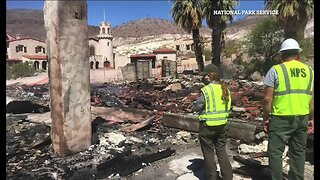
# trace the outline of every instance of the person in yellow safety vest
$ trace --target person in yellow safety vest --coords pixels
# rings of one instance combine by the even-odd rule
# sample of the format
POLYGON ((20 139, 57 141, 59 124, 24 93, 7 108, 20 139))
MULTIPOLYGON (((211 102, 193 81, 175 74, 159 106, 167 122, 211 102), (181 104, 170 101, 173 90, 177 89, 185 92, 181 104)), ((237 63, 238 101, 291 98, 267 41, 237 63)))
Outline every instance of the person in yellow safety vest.
POLYGON ((226 147, 228 127, 227 119, 231 106, 231 95, 226 82, 220 80, 221 75, 220 71, 218 67, 212 64, 205 66, 203 73, 202 71, 200 75, 204 76, 203 80, 204 80, 205 87, 202 88, 200 97, 195 101, 194 106, 194 110, 199 113, 199 137, 201 148, 204 158, 205 172, 206 176, 206 180, 217 180, 217 169, 215 159, 215 150, 217 156, 221 171, 222 178, 225 180, 233 180, 233 174, 232 168, 226 151, 226 147), (210 80, 207 83, 206 80, 210 80))
POLYGON ((266 85, 265 96, 263 102, 263 123, 264 129, 268 134, 268 150, 269 166, 271 173, 272 180, 283 180, 282 165, 282 155, 287 143, 289 147, 289 162, 290 168, 288 176, 288 179, 293 180, 304 180, 305 153, 308 131, 308 120, 313 128, 314 111, 313 108, 313 89, 314 73, 312 69, 300 61, 299 54, 302 50, 296 40, 290 38, 285 40, 282 44, 279 52, 281 53, 281 63, 272 67, 268 72, 264 80, 264 84, 266 85))

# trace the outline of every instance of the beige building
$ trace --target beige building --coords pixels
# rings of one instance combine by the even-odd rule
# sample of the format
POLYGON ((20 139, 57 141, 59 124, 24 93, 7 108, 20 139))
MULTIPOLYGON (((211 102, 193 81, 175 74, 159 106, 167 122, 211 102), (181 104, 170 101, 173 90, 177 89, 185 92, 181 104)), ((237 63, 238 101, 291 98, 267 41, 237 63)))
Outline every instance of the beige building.
POLYGON ((180 53, 181 51, 182 53, 189 52, 193 50, 193 39, 186 39, 182 38, 184 39, 179 39, 175 41, 174 42, 174 47, 171 47, 175 49, 180 53))
MULTIPOLYGON (((182 38, 174 41, 174 44, 169 47, 177 50, 177 53, 186 53, 190 52, 194 50, 194 46, 193 39, 191 38, 182 38)), ((211 49, 211 39, 210 37, 206 37, 203 39, 204 43, 204 48, 207 49, 211 49)))
MULTIPOLYGON (((118 53, 116 53, 115 56, 115 69, 119 69, 120 67, 124 67, 126 65, 131 62, 131 60, 129 56, 127 55, 122 55, 118 53)), ((116 52, 115 49, 114 52, 116 52)))
POLYGON ((100 25, 100 31, 98 36, 96 37, 89 38, 89 46, 90 54, 89 58, 90 64, 90 69, 109 68, 115 68, 115 53, 113 53, 115 48, 113 45, 113 37, 111 34, 111 24, 107 22, 102 21, 100 25))
POLYGON ((177 51, 173 49, 165 48, 161 48, 159 49, 153 50, 153 54, 157 55, 156 56, 156 62, 155 66, 157 67, 157 66, 161 65, 161 60, 166 60, 177 61, 177 57, 176 55, 177 51))
POLYGON ((28 37, 21 37, 21 35, 17 35, 16 38, 11 37, 13 36, 7 35, 7 42, 6 40, 7 48, 7 54, 6 58, 9 65, 14 64, 11 62, 27 62, 31 65, 36 69, 42 69, 46 70, 48 66, 47 65, 46 47, 46 43, 37 39, 28 37))

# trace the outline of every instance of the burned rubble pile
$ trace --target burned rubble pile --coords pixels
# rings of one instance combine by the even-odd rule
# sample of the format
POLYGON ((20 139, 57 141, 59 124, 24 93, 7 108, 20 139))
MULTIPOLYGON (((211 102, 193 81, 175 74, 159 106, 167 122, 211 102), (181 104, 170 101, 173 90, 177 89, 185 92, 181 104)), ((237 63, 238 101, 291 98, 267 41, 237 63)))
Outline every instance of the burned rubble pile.
POLYGON ((30 102, 45 106, 49 106, 50 95, 49 94, 49 84, 47 83, 40 85, 36 85, 32 86, 16 83, 17 84, 13 84, 6 87, 6 96, 10 97, 14 97, 16 100, 25 101, 30 101, 30 102))
MULTIPOLYGON (((193 103, 197 98, 203 85, 199 77, 184 76, 178 79, 165 78, 161 79, 150 79, 137 82, 131 82, 112 84, 92 84, 91 88, 92 138, 92 146, 87 150, 65 158, 58 157, 53 153, 50 136, 50 115, 41 122, 35 122, 32 115, 36 113, 36 115, 49 111, 49 88, 48 84, 33 86, 28 86, 16 84, 7 87, 6 91, 8 96, 16 101, 7 102, 7 140, 6 144, 7 156, 7 179, 20 179, 24 178, 35 179, 45 178, 50 179, 87 179, 106 178, 110 179, 120 176, 128 176, 151 163, 174 154, 180 147, 198 146, 197 133, 183 131, 165 126, 163 122, 164 114, 182 114, 196 115, 193 111, 193 103), (29 102, 40 106, 31 106, 37 110, 15 109, 16 105, 22 102, 29 102)), ((254 141, 249 142, 230 137, 236 148, 232 149, 238 154, 233 160, 240 163, 234 166, 234 172, 243 176, 260 178, 261 174, 266 174, 265 170, 267 160, 266 148, 267 144, 266 137, 262 130, 262 107, 260 102, 263 97, 264 86, 259 82, 252 82, 244 80, 228 80, 229 87, 232 93, 232 110, 229 118, 254 126, 254 141), (262 171, 252 171, 253 167, 262 171)), ((313 156, 313 143, 308 142, 309 154, 313 156)), ((313 174, 313 165, 306 163, 309 174, 313 174)), ((284 158, 284 166, 287 166, 288 158, 284 158)))
MULTIPOLYGON (((7 161, 7 179, 20 179, 24 178, 31 179, 83 179, 112 178, 118 176, 127 176, 136 171, 153 162, 175 154, 175 149, 171 142, 179 140, 175 136, 178 130, 168 128, 158 133, 149 132, 148 129, 137 128, 137 132, 126 131, 125 128, 130 126, 131 123, 119 122, 110 124, 105 119, 99 118, 95 118, 92 124, 93 134, 91 147, 87 150, 65 158, 56 156, 52 151, 50 135, 50 126, 43 123, 33 123, 24 115, 8 115, 7 120, 7 137, 6 141, 7 161)), ((142 116, 133 117, 137 123, 142 116)), ((195 134, 191 139, 196 140, 195 134)), ((121 120, 129 121, 126 118, 121 120)))

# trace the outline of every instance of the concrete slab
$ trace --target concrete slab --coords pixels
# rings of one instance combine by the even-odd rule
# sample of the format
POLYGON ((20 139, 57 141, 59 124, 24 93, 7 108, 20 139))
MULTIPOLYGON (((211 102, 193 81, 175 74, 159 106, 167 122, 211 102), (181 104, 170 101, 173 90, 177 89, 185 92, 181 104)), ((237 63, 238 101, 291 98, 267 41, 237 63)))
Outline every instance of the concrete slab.
POLYGON ((175 173, 179 175, 181 175, 192 172, 192 170, 190 168, 194 161, 195 162, 201 160, 203 160, 203 157, 196 154, 192 153, 177 159, 175 159, 168 163, 169 167, 169 169, 173 171, 175 173))

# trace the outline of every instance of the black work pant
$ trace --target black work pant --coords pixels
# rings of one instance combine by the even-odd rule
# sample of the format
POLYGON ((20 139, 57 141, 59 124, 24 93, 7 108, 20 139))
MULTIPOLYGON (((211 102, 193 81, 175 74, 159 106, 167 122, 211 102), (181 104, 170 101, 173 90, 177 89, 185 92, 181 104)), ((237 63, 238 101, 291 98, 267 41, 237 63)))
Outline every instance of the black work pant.
POLYGON ((199 136, 201 148, 204 158, 206 180, 216 180, 217 178, 215 155, 215 151, 217 156, 220 167, 223 180, 232 180, 233 178, 232 166, 231 165, 228 156, 226 152, 226 143, 227 139, 226 135, 228 130, 228 124, 226 125, 214 126, 207 126, 200 122, 199 127, 199 136))

